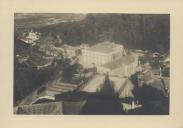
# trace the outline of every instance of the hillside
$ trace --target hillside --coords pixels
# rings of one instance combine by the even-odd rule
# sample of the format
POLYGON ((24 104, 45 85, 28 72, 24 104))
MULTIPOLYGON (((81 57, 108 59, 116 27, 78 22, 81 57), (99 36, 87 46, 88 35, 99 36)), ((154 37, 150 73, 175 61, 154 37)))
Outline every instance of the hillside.
MULTIPOLYGON (((43 37, 50 36, 55 37, 59 34, 63 41, 63 42, 69 44, 73 45, 77 45, 83 43, 94 44, 105 40, 114 41, 120 44, 122 44, 129 48, 135 48, 153 51, 159 52, 163 53, 169 51, 170 45, 170 18, 168 14, 110 14, 88 14, 85 16, 78 15, 73 19, 77 19, 76 17, 83 17, 79 19, 81 20, 75 21, 61 22, 56 24, 42 25, 36 25, 41 23, 42 19, 49 17, 45 14, 45 15, 40 14, 33 17, 34 22, 28 18, 19 18, 16 20, 16 24, 24 24, 23 28, 19 28, 15 26, 16 33, 22 33, 22 31, 26 31, 32 28, 37 31, 42 33, 43 37), (28 23, 33 25, 25 25, 28 23)), ((57 14, 55 17, 63 19, 63 17, 67 17, 65 19, 69 19, 68 17, 73 18, 75 14, 67 14, 61 15, 57 14)), ((49 21, 44 21, 43 24, 49 21)))
POLYGON ((69 44, 73 45, 77 45, 83 43, 94 44, 106 40, 113 41, 124 45, 129 48, 135 48, 154 51, 163 53, 168 51, 170 46, 169 40, 170 36, 170 30, 169 25, 170 27, 169 15, 139 15, 131 14, 133 15, 123 14, 88 14, 85 19, 78 22, 69 22, 57 24, 36 28, 37 31, 41 32, 45 36, 50 35, 54 36, 59 34, 63 41, 63 42, 69 44))

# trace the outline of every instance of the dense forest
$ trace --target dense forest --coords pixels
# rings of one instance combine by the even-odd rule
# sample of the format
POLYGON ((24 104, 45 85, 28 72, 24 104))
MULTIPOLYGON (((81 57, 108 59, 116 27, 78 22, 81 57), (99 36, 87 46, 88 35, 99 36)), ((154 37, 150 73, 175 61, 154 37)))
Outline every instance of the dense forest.
POLYGON ((145 14, 141 15, 137 14, 88 14, 85 19, 78 22, 69 22, 51 25, 50 26, 38 27, 34 30, 41 32, 44 38, 46 36, 56 37, 58 34, 62 38, 63 42, 69 44, 73 45, 77 45, 83 43, 94 44, 106 40, 115 42, 124 45, 128 48, 135 48, 153 51, 159 52, 163 53, 168 51, 170 47, 170 18, 168 14, 145 14))

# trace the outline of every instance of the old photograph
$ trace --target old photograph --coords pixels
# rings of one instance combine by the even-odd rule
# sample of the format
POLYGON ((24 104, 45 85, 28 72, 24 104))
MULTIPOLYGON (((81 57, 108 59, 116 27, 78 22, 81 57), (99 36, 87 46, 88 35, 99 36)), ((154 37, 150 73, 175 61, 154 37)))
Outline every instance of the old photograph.
POLYGON ((170 14, 141 14, 119 13, 25 13, 14 13, 14 67, 13 98, 13 106, 14 114, 23 115, 169 115, 170 95, 170 14))

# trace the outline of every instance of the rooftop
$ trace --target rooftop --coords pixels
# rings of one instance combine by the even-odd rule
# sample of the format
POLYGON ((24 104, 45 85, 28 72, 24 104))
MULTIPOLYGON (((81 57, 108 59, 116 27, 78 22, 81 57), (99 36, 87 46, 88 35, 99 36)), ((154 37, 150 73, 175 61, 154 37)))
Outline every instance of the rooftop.
POLYGON ((37 104, 29 105, 25 105, 18 107, 18 109, 16 113, 19 114, 53 114, 51 115, 58 114, 63 114, 63 103, 61 102, 53 102, 49 103, 37 104))
POLYGON ((106 42, 99 43, 89 48, 88 50, 94 51, 98 52, 107 53, 115 51, 115 47, 116 48, 120 46, 120 47, 123 45, 116 44, 112 42, 104 41, 106 42))
POLYGON ((103 65, 103 67, 113 69, 119 67, 124 64, 125 65, 127 65, 133 63, 135 61, 135 57, 132 55, 126 55, 128 56, 124 56, 119 59, 108 63, 103 65))
POLYGON ((26 114, 35 115, 33 114, 40 115, 46 114, 49 115, 54 115, 71 114, 80 114, 80 112, 86 101, 84 100, 80 100, 78 101, 60 101, 45 103, 35 104, 29 105, 25 105, 19 106, 15 112, 17 114, 26 114))

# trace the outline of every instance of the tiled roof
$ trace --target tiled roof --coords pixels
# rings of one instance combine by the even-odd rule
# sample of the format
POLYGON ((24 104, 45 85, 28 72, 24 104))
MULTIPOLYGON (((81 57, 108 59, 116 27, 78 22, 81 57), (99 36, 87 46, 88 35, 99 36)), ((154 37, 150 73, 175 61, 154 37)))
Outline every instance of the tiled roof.
POLYGON ((19 114, 30 114, 35 115, 33 114, 40 115, 44 115, 42 114, 47 115, 45 114, 50 115, 54 115, 71 114, 80 114, 81 110, 85 104, 86 102, 86 100, 83 100, 75 102, 73 101, 69 101, 55 102, 45 103, 29 105, 25 105, 18 107, 18 109, 16 113, 19 114))
POLYGON ((25 105, 18 107, 17 114, 52 114, 54 115, 59 114, 63 114, 63 103, 61 102, 53 102, 49 103, 36 104, 30 105, 25 105))

